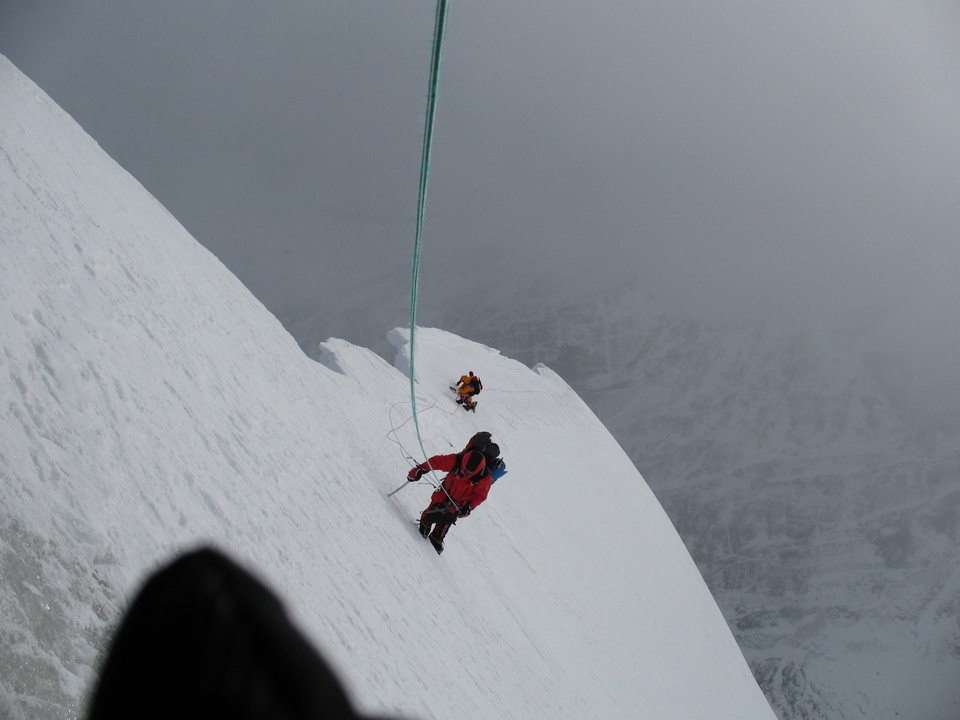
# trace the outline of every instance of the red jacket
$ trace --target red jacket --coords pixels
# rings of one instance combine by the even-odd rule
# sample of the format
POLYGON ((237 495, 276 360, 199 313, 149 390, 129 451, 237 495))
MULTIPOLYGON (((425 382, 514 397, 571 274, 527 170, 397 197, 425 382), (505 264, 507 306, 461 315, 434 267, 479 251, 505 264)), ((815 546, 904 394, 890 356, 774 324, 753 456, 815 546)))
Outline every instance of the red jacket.
POLYGON ((462 510, 469 502, 469 510, 474 509, 485 500, 492 484, 492 477, 487 468, 483 454, 475 450, 467 450, 462 455, 460 467, 455 471, 458 454, 440 455, 434 456, 420 466, 425 470, 429 468, 449 472, 442 482, 442 488, 434 492, 431 498, 431 505, 448 505, 451 498, 462 510))

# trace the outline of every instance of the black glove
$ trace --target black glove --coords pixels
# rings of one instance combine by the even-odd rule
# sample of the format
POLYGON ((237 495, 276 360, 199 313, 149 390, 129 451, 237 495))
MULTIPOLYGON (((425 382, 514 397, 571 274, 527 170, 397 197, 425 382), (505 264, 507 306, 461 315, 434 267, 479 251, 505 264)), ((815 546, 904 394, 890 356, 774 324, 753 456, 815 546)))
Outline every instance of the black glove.
POLYGON ((419 480, 422 476, 424 471, 419 465, 412 468, 409 472, 407 476, 407 480, 411 482, 419 480))
POLYGON ((472 509, 470 504, 472 503, 468 502, 459 508, 458 513, 459 517, 465 517, 469 515, 472 509))

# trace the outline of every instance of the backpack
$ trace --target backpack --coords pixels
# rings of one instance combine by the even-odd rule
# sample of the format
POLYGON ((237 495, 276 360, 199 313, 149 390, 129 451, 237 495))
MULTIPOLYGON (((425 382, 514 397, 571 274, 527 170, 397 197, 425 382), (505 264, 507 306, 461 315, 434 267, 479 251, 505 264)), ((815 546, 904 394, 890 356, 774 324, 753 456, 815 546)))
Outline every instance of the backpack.
POLYGON ((490 464, 500 456, 500 448, 498 444, 493 442, 491 433, 486 431, 480 431, 473 436, 464 449, 464 453, 470 450, 478 450, 484 454, 487 464, 490 464))
POLYGON ((492 483, 496 482, 500 478, 507 473, 506 465, 503 459, 498 457, 498 458, 488 462, 487 466, 492 478, 492 483))
POLYGON ((475 434, 466 445, 463 452, 468 450, 475 449, 485 453, 488 448, 492 443, 492 436, 490 432, 486 431, 480 431, 475 434))

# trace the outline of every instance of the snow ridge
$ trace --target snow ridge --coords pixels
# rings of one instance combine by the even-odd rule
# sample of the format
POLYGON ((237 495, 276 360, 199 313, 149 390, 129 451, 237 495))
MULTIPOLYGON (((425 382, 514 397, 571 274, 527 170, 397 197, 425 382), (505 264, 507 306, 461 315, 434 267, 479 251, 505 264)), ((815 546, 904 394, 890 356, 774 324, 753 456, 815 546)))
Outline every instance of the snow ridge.
POLYGON ((391 502, 385 495, 403 480, 415 442, 404 402, 409 392, 401 358, 409 352, 402 329, 389 334, 399 354, 396 368, 371 351, 332 338, 322 345, 320 363, 307 359, 281 325, 143 189, 6 60, 0 58, 0 300, 5 321, 0 326, 0 399, 10 419, 0 432, 0 714, 13 719, 79 716, 112 628, 144 576, 178 552, 203 544, 216 544, 259 575, 284 598, 293 616, 341 674, 361 710, 419 717, 773 718, 709 591, 662 509, 627 456, 567 384, 545 367, 529 368, 487 347, 429 327, 418 331, 417 399, 429 452, 456 450, 482 425, 499 441, 511 470, 481 507, 453 529, 439 558, 408 523, 430 496, 428 484, 409 484, 391 502), (445 386, 469 364, 486 383, 477 415, 458 410, 445 386))

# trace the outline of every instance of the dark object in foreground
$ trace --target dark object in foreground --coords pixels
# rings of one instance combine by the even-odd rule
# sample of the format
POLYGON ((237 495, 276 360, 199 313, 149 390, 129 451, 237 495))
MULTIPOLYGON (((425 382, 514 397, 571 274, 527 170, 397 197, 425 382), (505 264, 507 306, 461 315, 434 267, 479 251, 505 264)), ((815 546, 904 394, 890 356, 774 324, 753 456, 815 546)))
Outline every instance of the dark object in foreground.
POLYGON ((88 720, 123 718, 178 720, 260 720, 316 720, 320 718, 360 720, 331 669, 290 620, 277 597, 262 583, 216 550, 202 549, 184 555, 152 576, 141 590, 115 635, 91 704, 88 720))

